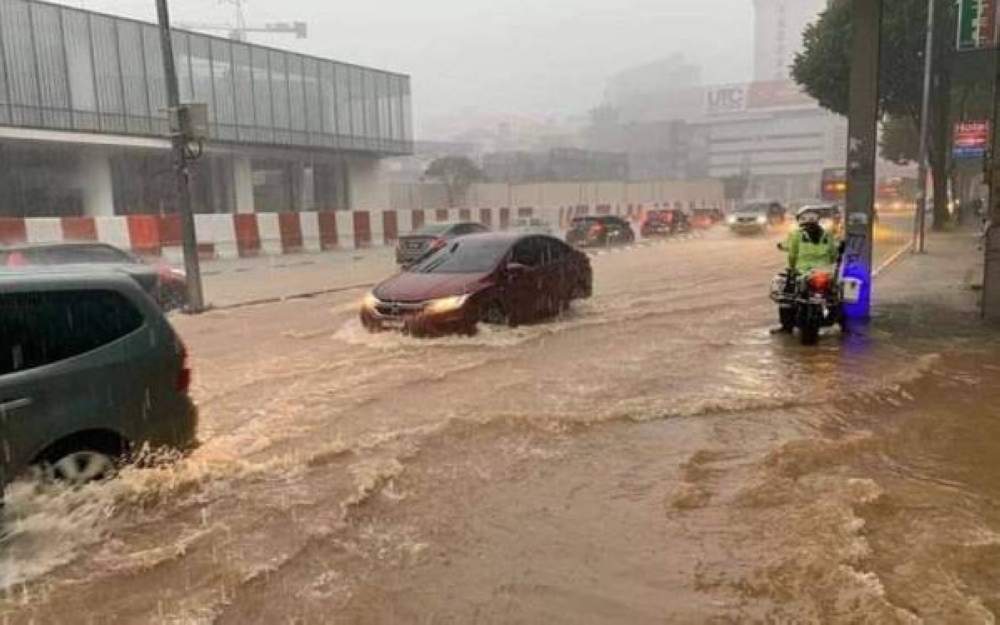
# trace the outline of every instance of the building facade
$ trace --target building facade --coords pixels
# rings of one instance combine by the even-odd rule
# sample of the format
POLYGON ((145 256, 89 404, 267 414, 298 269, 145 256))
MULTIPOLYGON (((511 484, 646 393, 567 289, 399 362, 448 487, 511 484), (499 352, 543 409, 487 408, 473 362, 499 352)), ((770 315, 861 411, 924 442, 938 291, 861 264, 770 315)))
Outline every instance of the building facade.
MULTIPOLYGON (((158 28, 152 24, 31 0, 0 0, 0 216, 53 216, 170 213, 176 211, 170 166, 165 84, 158 28)), ((196 210, 201 213, 268 212, 365 208, 383 205, 388 195, 381 178, 380 159, 412 153, 412 115, 408 76, 185 31, 174 31, 173 41, 182 101, 208 105, 210 140, 192 150, 202 153, 192 164, 191 177, 196 210)))

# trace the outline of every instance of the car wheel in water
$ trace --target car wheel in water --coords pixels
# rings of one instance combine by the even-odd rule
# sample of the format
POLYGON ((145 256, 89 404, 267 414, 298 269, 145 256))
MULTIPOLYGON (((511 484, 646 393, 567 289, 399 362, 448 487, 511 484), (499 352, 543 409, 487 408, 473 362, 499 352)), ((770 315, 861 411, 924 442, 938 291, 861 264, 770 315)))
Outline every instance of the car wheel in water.
POLYGON ((510 325, 510 320, 503 307, 500 302, 494 301, 486 306, 481 315, 481 322, 491 325, 510 325))
POLYGON ((44 483, 59 483, 74 486, 80 486, 87 483, 106 480, 115 477, 118 468, 115 459, 106 453, 90 450, 81 450, 58 457, 35 466, 32 471, 32 477, 44 483))

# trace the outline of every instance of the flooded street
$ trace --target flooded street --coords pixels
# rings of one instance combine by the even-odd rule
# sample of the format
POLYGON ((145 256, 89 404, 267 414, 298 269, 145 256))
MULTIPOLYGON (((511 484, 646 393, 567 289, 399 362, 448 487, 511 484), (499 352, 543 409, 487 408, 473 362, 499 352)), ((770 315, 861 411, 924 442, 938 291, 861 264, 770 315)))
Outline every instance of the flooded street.
POLYGON ((356 319, 361 290, 174 319, 192 354, 203 445, 186 460, 159 468, 127 470, 120 480, 67 493, 14 492, 6 511, 10 533, 0 545, 0 623, 103 623, 548 622, 748 622, 991 623, 1000 609, 1000 487, 996 482, 1000 429, 991 382, 1000 372, 1000 356, 969 319, 929 305, 918 315, 901 298, 909 279, 906 263, 886 275, 879 324, 846 338, 832 332, 815 349, 767 332, 775 317, 765 287, 783 262, 770 239, 714 238, 612 252, 594 258, 595 294, 557 321, 514 329, 486 329, 475 337, 432 341, 365 333, 356 319), (948 340, 924 331, 931 323, 947 326, 948 340))

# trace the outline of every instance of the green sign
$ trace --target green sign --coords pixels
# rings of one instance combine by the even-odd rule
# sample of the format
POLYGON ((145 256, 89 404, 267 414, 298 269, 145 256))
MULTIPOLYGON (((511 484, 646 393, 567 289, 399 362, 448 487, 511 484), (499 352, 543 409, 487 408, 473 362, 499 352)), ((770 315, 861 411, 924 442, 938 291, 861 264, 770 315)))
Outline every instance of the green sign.
POLYGON ((993 48, 997 47, 997 11, 999 6, 997 0, 960 0, 959 15, 959 26, 957 47, 960 51, 993 48))

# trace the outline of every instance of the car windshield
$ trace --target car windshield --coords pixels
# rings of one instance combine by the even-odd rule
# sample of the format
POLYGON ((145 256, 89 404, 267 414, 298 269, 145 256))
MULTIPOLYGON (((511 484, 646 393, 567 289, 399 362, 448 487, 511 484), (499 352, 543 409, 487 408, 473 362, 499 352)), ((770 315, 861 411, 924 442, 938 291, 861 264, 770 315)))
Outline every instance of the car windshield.
POLYGON ((434 274, 469 274, 484 273, 492 270, 498 265, 510 248, 510 241, 502 239, 474 239, 456 240, 409 269, 413 273, 434 274))
POLYGON ((423 224, 415 234, 427 236, 438 236, 444 234, 454 227, 455 224, 447 223, 434 223, 430 224, 423 224))
POLYGON ((131 256, 120 250, 107 246, 74 246, 54 247, 43 250, 38 256, 45 262, 51 264, 124 263, 129 264, 135 262, 131 256))
POLYGON ((754 214, 759 213, 765 213, 771 210, 771 205, 763 203, 755 203, 751 204, 748 204, 741 207, 737 208, 735 212, 740 213, 754 214))

